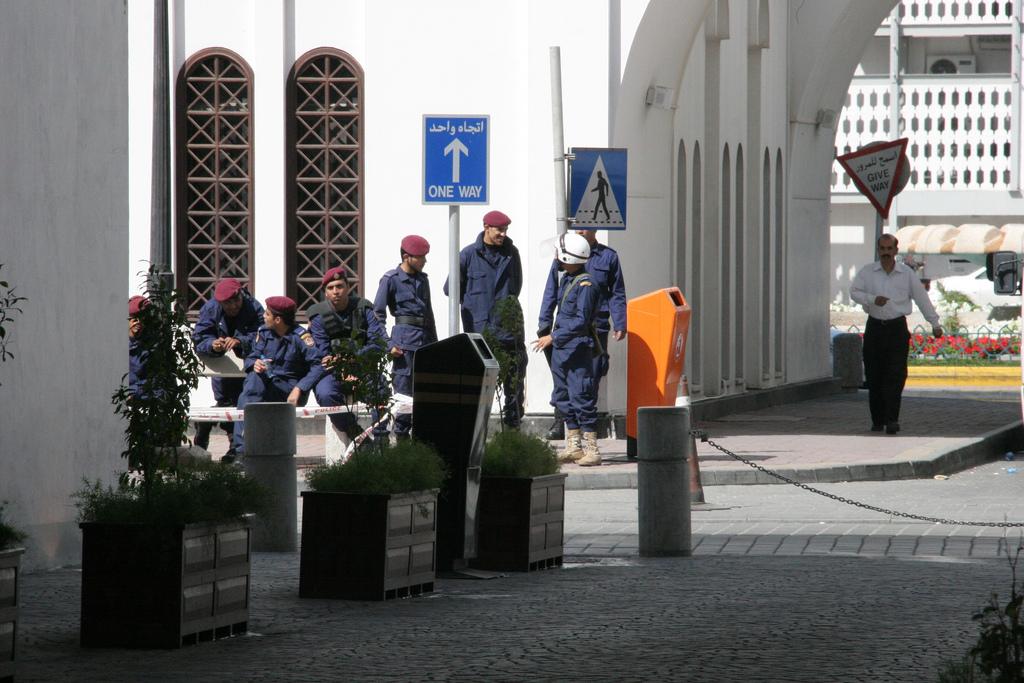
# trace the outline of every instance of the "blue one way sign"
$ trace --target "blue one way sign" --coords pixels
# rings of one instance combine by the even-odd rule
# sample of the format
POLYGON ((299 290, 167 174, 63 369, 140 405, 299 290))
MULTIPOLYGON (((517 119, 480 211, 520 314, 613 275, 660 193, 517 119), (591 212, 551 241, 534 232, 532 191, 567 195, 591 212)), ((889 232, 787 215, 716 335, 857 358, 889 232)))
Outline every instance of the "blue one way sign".
POLYGON ((627 174, 627 150, 623 148, 573 148, 569 151, 574 155, 570 165, 569 214, 575 229, 626 230, 627 174))
POLYGON ((423 162, 423 204, 488 204, 489 116, 424 115, 423 162))

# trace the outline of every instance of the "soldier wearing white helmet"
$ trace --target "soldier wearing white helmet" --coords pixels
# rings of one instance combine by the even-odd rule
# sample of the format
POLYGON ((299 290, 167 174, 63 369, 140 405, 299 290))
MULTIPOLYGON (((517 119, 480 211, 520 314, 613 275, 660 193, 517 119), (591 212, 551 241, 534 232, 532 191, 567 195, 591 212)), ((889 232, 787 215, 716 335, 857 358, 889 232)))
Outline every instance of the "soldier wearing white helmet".
POLYGON ((565 417, 566 437, 565 449, 560 455, 561 462, 573 462, 582 466, 593 466, 601 464, 596 435, 596 394, 593 373, 593 357, 595 353, 602 353, 595 332, 594 323, 600 302, 600 294, 584 267, 590 255, 590 245, 584 236, 568 233, 560 236, 555 243, 555 257, 564 273, 558 288, 557 305, 554 322, 550 333, 539 337, 532 345, 536 352, 552 347, 551 367, 554 386, 551 403, 565 417))

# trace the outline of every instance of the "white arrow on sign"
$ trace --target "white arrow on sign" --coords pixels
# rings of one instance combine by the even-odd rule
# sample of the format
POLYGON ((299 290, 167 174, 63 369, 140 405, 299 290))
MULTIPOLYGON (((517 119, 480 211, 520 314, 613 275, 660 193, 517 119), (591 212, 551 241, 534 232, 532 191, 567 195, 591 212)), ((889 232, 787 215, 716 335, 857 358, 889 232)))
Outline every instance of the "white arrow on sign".
POLYGON ((469 150, 457 137, 444 148, 444 156, 452 155, 452 183, 460 183, 460 166, 461 154, 469 155, 469 150))

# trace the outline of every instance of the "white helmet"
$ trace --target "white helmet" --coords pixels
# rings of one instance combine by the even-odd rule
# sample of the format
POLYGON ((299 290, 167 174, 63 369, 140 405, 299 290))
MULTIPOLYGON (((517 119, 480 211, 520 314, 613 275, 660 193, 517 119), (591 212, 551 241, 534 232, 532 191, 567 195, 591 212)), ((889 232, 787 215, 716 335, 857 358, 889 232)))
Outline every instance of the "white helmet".
POLYGON ((585 264, 590 256, 591 250, 590 245, 586 238, 576 233, 566 233, 559 236, 555 249, 556 253, 556 259, 565 264, 585 264))

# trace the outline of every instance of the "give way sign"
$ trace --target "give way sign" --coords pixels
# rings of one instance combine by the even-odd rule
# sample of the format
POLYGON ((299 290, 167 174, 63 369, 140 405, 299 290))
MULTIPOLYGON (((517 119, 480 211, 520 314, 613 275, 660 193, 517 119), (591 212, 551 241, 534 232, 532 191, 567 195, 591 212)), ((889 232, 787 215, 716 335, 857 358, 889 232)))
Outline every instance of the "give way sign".
POLYGON ((872 143, 853 152, 837 157, 837 161, 842 165, 862 194, 866 196, 883 218, 887 218, 893 199, 904 187, 909 177, 909 166, 906 158, 907 138, 901 138, 890 142, 872 143))

